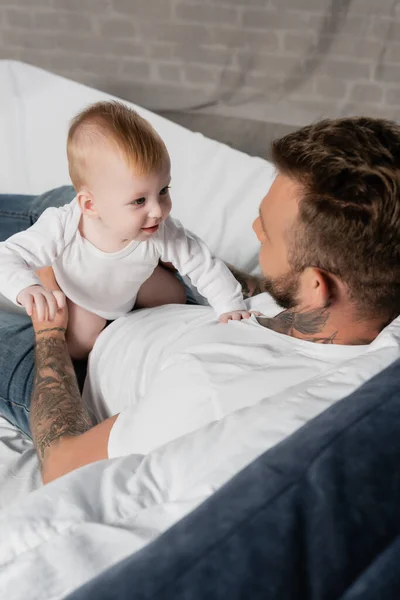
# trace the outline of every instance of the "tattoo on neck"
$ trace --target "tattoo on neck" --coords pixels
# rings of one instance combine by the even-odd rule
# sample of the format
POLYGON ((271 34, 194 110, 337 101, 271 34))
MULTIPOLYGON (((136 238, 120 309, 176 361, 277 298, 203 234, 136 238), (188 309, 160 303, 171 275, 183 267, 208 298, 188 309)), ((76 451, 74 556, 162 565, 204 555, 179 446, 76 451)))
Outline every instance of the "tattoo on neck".
POLYGON ((83 433, 91 428, 91 420, 82 402, 75 374, 65 341, 59 338, 41 338, 36 341, 35 356, 35 377, 31 405, 30 422, 33 439, 41 464, 43 461, 45 450, 54 442, 63 436, 75 436, 83 433))
POLYGON ((265 317, 258 317, 258 322, 263 326, 277 332, 296 337, 296 333, 301 334, 302 339, 316 343, 327 344, 334 344, 338 331, 326 336, 318 336, 317 334, 322 332, 327 322, 330 315, 329 309, 323 309, 315 309, 303 312, 296 312, 292 310, 287 310, 282 312, 275 317, 271 318, 265 317))

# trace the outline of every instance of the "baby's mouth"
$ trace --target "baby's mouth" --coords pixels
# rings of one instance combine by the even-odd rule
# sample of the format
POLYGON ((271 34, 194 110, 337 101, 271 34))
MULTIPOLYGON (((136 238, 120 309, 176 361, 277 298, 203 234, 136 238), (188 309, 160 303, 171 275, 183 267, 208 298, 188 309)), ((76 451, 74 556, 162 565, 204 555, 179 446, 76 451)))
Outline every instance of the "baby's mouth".
POLYGON ((159 226, 159 224, 156 225, 151 227, 143 227, 142 230, 146 233, 150 234, 154 233, 158 230, 159 226))

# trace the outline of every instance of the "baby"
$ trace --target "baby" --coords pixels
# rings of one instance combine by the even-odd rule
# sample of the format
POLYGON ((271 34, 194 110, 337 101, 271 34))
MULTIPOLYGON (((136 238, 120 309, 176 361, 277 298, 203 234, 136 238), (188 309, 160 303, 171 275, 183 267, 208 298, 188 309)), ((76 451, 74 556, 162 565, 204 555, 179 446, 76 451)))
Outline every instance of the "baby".
MULTIPOLYGON (((88 354, 107 321, 123 316, 134 308, 140 286, 150 277, 160 261, 171 263, 183 276, 187 275, 223 321, 249 317, 239 285, 223 262, 213 257, 204 242, 169 216, 171 210, 170 185, 170 159, 163 141, 149 123, 130 108, 119 102, 101 102, 87 108, 73 120, 68 134, 67 149, 70 176, 77 194, 72 202, 60 208, 48 208, 33 226, 0 244, 0 291, 12 301, 25 307, 30 316, 35 305, 38 315, 55 314, 55 308, 63 303, 63 296, 44 287, 34 271, 40 267, 52 265, 57 282, 68 300, 70 318, 67 339, 71 356, 82 359, 88 354)), ((165 277, 158 280, 168 303, 181 301, 165 288, 165 277)), ((152 306, 152 298, 141 298, 141 306, 152 306)))

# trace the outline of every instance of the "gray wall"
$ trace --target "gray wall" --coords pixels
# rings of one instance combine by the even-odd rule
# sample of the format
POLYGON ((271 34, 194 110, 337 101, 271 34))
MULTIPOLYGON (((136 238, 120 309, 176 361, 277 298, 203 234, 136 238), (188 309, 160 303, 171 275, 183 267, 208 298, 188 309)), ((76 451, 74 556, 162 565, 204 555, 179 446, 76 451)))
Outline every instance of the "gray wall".
POLYGON ((185 110, 197 108, 201 114, 209 113, 290 125, 299 125, 322 116, 364 113, 400 118, 400 1, 396 0, 0 0, 0 57, 26 61, 157 110, 185 110))

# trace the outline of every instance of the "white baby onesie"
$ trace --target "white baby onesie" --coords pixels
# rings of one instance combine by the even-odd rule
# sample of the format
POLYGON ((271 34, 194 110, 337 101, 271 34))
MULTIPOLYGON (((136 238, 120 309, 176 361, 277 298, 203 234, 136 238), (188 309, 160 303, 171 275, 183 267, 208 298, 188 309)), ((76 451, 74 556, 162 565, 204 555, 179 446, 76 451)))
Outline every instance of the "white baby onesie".
POLYGON ((0 292, 16 304, 18 295, 25 287, 41 283, 34 271, 40 267, 52 265, 58 283, 68 298, 76 304, 106 319, 113 320, 127 313, 133 308, 139 288, 151 275, 159 261, 171 262, 182 276, 188 275, 201 294, 205 296, 218 315, 235 310, 246 310, 240 286, 222 261, 213 257, 205 243, 195 235, 185 230, 180 222, 168 217, 160 226, 156 234, 146 241, 133 241, 120 251, 109 254, 98 249, 80 235, 79 228, 81 213, 78 203, 75 199, 70 203, 60 208, 48 208, 33 226, 27 230, 16 234, 0 244, 0 292))

